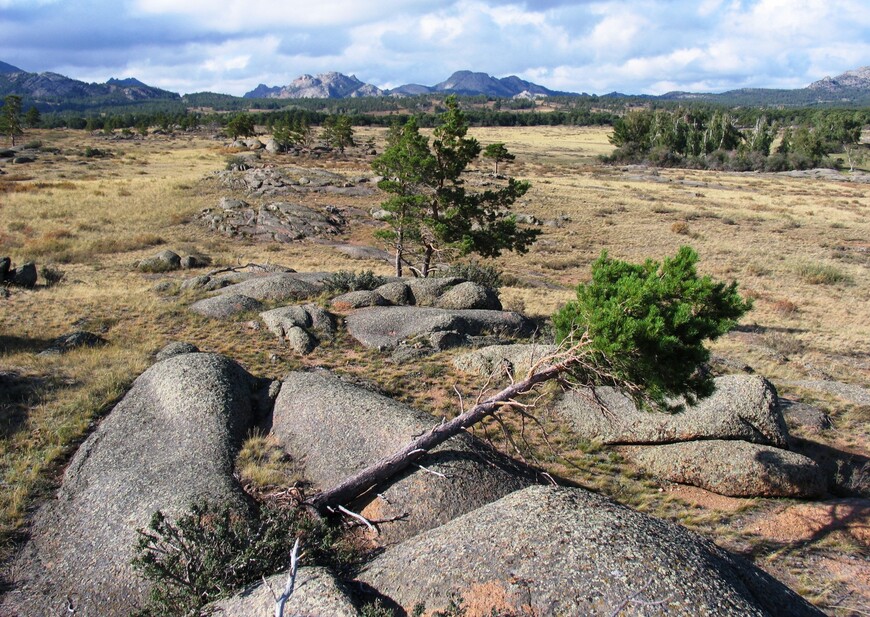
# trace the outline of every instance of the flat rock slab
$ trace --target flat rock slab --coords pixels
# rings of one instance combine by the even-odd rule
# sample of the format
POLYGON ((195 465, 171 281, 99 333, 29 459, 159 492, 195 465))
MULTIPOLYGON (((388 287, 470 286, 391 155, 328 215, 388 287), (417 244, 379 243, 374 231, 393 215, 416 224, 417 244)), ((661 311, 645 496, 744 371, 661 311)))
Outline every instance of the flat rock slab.
POLYGON ((214 297, 202 299, 189 306, 190 310, 203 316, 219 319, 230 319, 242 313, 261 310, 263 307, 262 303, 255 299, 245 295, 234 293, 232 294, 222 294, 214 297))
POLYGON ((621 605, 629 615, 730 616, 736 617, 765 616, 817 617, 823 614, 768 574, 684 528, 632 510, 582 489, 535 486, 519 491, 384 551, 364 568, 358 579, 400 604, 409 614, 417 603, 423 603, 428 611, 447 609, 451 599, 463 597, 465 605, 480 607, 474 615, 490 615, 489 609, 520 614, 606 616, 617 614, 621 605), (651 604, 631 604, 631 599, 651 604))
MULTIPOLYGON (((308 617, 358 617, 360 614, 344 587, 325 568, 315 567, 303 567, 298 570, 293 594, 284 608, 284 615, 290 616, 297 615, 308 617)), ((287 574, 280 574, 268 578, 265 584, 261 582, 246 589, 229 598, 211 604, 204 608, 205 614, 212 614, 224 617, 241 617, 266 616, 274 614, 275 600, 271 592, 281 593, 286 583, 287 574)))
POLYGON ((360 309, 346 317, 346 324, 349 334, 366 347, 386 350, 395 348, 403 341, 420 336, 429 337, 432 333, 442 331, 451 331, 472 336, 478 335, 484 332, 496 332, 516 336, 529 334, 532 330, 532 323, 520 314, 513 312, 489 310, 452 310, 424 307, 399 306, 395 307, 373 307, 360 309))
MULTIPOLYGON (((328 372, 292 372, 285 377, 275 404, 272 430, 288 453, 303 464, 305 478, 317 489, 328 489, 380 459, 397 451, 409 441, 437 424, 436 418, 384 396, 345 381, 328 372)), ((381 535, 374 540, 382 544, 398 542, 537 481, 532 471, 499 454, 469 434, 464 433, 449 440, 419 461, 423 469, 416 467, 373 491, 362 503, 354 505, 370 518, 380 520, 408 514, 403 520, 381 525, 381 535)))
POLYGON ((458 356, 454 359, 453 364, 458 370, 483 376, 488 376, 500 371, 510 371, 511 375, 522 376, 526 374, 531 367, 542 359, 556 352, 558 347, 554 345, 530 344, 512 344, 508 345, 494 345, 481 348, 458 356))
POLYGON ((145 528, 158 508, 174 519, 200 498, 244 507, 245 497, 232 475, 236 450, 253 421, 252 397, 257 381, 233 361, 215 354, 187 353, 153 365, 136 379, 131 389, 77 451, 64 476, 57 498, 44 505, 34 517, 30 538, 14 561, 17 586, 4 597, 4 614, 37 615, 66 614, 67 595, 75 597, 76 615, 127 616, 143 602, 150 586, 131 565, 139 528, 145 528))
POLYGON ((816 498, 826 493, 827 481, 822 469, 815 461, 801 454, 769 446, 740 441, 708 440, 662 445, 633 447, 626 450, 627 456, 648 473, 661 479, 700 487, 719 494, 734 497, 773 497, 816 498))
POLYGON ((241 282, 221 288, 217 293, 221 295, 230 294, 242 295, 256 300, 285 301, 299 301, 319 294, 323 289, 323 285, 319 282, 317 274, 288 273, 279 273, 262 276, 253 277, 241 282))
POLYGON ((715 378, 716 390, 712 395, 679 413, 648 412, 638 409, 630 398, 608 387, 597 388, 596 392, 610 412, 603 412, 590 397, 578 392, 568 392, 560 398, 556 405, 556 411, 568 420, 574 432, 587 439, 596 439, 605 444, 655 444, 706 439, 737 439, 782 447, 788 444, 788 433, 779 407, 775 389, 768 381, 758 376, 746 375, 729 375, 715 378))

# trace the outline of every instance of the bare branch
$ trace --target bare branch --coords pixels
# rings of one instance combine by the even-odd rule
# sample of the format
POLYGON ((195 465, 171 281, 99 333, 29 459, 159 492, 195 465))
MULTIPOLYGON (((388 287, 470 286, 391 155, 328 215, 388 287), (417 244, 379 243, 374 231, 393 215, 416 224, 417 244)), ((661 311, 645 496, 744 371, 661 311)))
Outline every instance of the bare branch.
POLYGON ((283 613, 285 605, 293 593, 297 574, 299 548, 300 550, 301 539, 297 538, 294 544, 291 554, 291 558, 290 569, 285 587, 281 595, 277 598, 275 606, 275 617, 283 617, 283 613))

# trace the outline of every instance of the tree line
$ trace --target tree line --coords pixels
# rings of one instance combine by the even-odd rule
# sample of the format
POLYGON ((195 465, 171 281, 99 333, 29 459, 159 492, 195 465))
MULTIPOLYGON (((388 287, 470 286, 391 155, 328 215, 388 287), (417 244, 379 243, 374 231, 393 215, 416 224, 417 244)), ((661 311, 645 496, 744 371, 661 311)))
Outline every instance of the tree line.
POLYGON ((779 171, 791 169, 805 169, 833 163, 827 156, 834 153, 843 153, 851 169, 866 149, 860 143, 862 130, 870 119, 869 110, 838 110, 818 111, 802 117, 799 124, 776 120, 764 113, 744 114, 742 120, 752 120, 750 125, 742 124, 739 117, 727 110, 682 107, 672 110, 639 110, 628 112, 614 122, 610 142, 618 148, 608 159, 613 162, 642 162, 665 166, 720 169, 779 171))

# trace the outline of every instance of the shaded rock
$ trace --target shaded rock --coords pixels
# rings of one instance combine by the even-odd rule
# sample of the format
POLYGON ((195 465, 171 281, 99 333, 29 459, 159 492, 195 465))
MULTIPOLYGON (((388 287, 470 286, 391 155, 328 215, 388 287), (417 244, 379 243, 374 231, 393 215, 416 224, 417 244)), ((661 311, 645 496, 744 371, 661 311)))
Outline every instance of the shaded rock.
POLYGON ((107 343, 106 339, 99 335, 85 331, 76 331, 71 333, 63 335, 53 340, 50 346, 40 354, 57 354, 64 353, 73 349, 84 347, 95 347, 104 345, 107 343))
POLYGON ((314 303, 301 306, 293 306, 283 307, 264 312, 260 315, 269 330, 281 339, 286 340, 291 348, 300 353, 305 354, 310 353, 320 341, 308 330, 313 330, 323 337, 332 337, 335 332, 335 321, 333 316, 314 303))
POLYGON ((221 319, 227 319, 248 311, 254 311, 262 309, 262 304, 257 300, 247 296, 238 294, 225 294, 197 301, 190 306, 190 310, 203 316, 221 319))
POLYGON ((303 277, 294 273, 278 273, 264 276, 256 276, 235 284, 227 286, 219 290, 219 294, 241 294, 257 300, 296 301, 308 298, 322 292, 323 284, 303 280, 303 277))
MULTIPOLYGON (((319 567, 303 567, 298 569, 294 592, 284 608, 284 614, 289 616, 298 615, 308 617, 358 617, 359 613, 346 590, 327 569, 319 567)), ((213 614, 225 617, 248 617, 274 614, 275 601, 272 594, 272 589, 280 593, 286 582, 286 574, 278 574, 247 588, 231 597, 208 605, 204 609, 204 614, 213 614)))
POLYGON ((18 588, 5 596, 11 614, 30 615, 66 614, 68 594, 74 594, 77 615, 127 616, 143 603, 151 585, 131 565, 139 530, 146 527, 156 509, 174 518, 185 512, 193 501, 204 499, 245 509, 246 499, 232 475, 236 450, 252 422, 251 394, 257 382, 235 362, 216 354, 183 354, 153 365, 136 379, 130 391, 80 447, 66 471, 57 498, 42 506, 34 517, 30 538, 14 561, 18 588))
POLYGON ((313 324, 310 316, 303 306, 288 306, 274 309, 260 313, 261 318, 271 332, 280 338, 283 338, 287 329, 294 327, 308 328, 313 324))
POLYGON ((138 270, 145 272, 163 272, 181 269, 181 259, 178 254, 170 250, 164 250, 150 257, 140 260, 137 265, 138 270))
POLYGON ((205 290, 212 280, 212 277, 207 275, 200 275, 181 282, 180 287, 181 290, 205 290))
POLYGON ((410 278, 407 282, 411 295, 411 304, 419 306, 435 306, 440 296, 450 288, 463 282, 465 282, 464 279, 452 277, 444 278, 433 278, 410 278))
POLYGON ((211 260, 209 257, 202 255, 188 255, 180 259, 180 267, 183 269, 189 269, 206 267, 211 264, 211 260))
POLYGON ((514 376, 520 376, 525 375, 531 367, 541 359, 557 351, 557 346, 553 345, 529 344, 512 344, 510 345, 494 345, 475 350, 456 357, 453 361, 453 365, 459 370, 484 376, 488 376, 508 368, 514 376))
POLYGON ((834 427, 830 416, 822 410, 817 407, 798 401, 793 401, 781 398, 779 401, 784 417, 789 420, 814 432, 818 432, 832 428, 834 427))
POLYGON ((662 445, 630 448, 628 456, 651 475, 673 482, 694 485, 719 494, 735 497, 782 497, 811 498, 823 495, 827 487, 827 481, 821 468, 811 458, 779 448, 736 440, 706 440, 662 445))
POLYGON ((429 337, 432 333, 440 331, 453 331, 468 335, 478 335, 485 331, 493 331, 506 333, 513 335, 523 335, 532 331, 531 322, 517 313, 485 310, 467 310, 451 311, 447 309, 408 307, 375 307, 359 309, 346 318, 347 329, 354 338, 367 347, 382 349, 392 349, 402 341, 419 336, 429 337))
POLYGON ((165 280, 159 281, 153 285, 152 290, 156 293, 169 295, 175 293, 179 288, 177 281, 169 279, 171 280, 165 280))
POLYGON ((430 343, 433 348, 441 351, 458 347, 466 346, 470 345, 471 341, 469 336, 458 332, 450 331, 439 331, 431 334, 429 338, 430 343))
POLYGON ((6 276, 6 280, 9 284, 20 287, 29 288, 35 287, 37 280, 37 269, 34 262, 28 262, 20 266, 9 271, 6 276))
POLYGON ((374 290, 392 305, 401 306, 412 304, 413 298, 409 287, 405 282, 399 281, 393 281, 380 286, 374 290))
POLYGON ((331 306, 344 310, 376 306, 384 306, 388 305, 388 301, 383 298, 377 291, 369 290, 359 290, 348 292, 335 297, 330 302, 331 306))
POLYGON ((155 354, 155 362, 159 362, 174 356, 190 353, 195 353, 199 352, 199 348, 193 344, 187 342, 177 341, 169 343, 155 354))
POLYGON ((0 260, 0 283, 5 281, 10 270, 12 263, 10 257, 2 257, 0 260))
POLYGON ((284 337, 291 349, 303 355, 311 352, 317 346, 317 341, 303 328, 296 326, 291 326, 284 332, 284 337))
POLYGON ((27 156, 21 155, 23 156, 17 156, 12 159, 12 164, 22 164, 31 163, 35 161, 35 157, 27 156))
MULTIPOLYGON (((294 372, 286 376, 275 404, 272 429, 293 459, 304 462, 304 477, 319 489, 329 488, 386 455, 393 453, 415 436, 437 424, 435 418, 384 396, 348 383, 327 372, 304 373, 294 372)), ((441 477, 416 468, 401 475, 386 486, 379 487, 355 507, 360 508, 368 518, 381 519, 408 514, 405 519, 380 526, 382 534, 374 539, 381 543, 397 542, 440 524, 535 481, 533 473, 504 457, 467 433, 450 440, 420 460, 418 464, 447 477, 441 477)))
POLYGON ((684 528, 629 509, 583 489, 534 486, 518 491, 385 551, 366 566, 358 578, 410 611, 420 602, 429 610, 445 610, 453 597, 464 597, 466 604, 536 615, 611 615, 630 598, 657 604, 629 609, 626 614, 651 615, 775 616, 786 613, 792 617, 822 616, 821 612, 768 574, 684 528))
POLYGON ((716 391, 709 397, 675 414, 643 411, 638 409, 630 398, 608 387, 597 388, 596 392, 612 413, 604 413, 589 397, 577 392, 568 392, 557 401, 556 410, 569 421, 573 430, 584 438, 598 440, 606 444, 641 444, 664 443, 702 439, 738 439, 783 447, 787 445, 788 433, 778 405, 776 391, 768 381, 758 376, 746 375, 729 375, 715 378, 716 391))
POLYGON ((467 281, 458 284, 445 291, 437 300, 435 305, 439 308, 452 309, 450 310, 473 309, 502 310, 502 306, 497 294, 492 290, 474 282, 467 281))

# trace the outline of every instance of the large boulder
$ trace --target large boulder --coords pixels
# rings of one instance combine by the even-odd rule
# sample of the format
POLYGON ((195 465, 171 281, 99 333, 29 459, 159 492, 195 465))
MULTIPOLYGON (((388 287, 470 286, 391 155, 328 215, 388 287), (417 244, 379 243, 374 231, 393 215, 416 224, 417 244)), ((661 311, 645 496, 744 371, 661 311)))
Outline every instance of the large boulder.
POLYGON ((341 310, 349 310, 366 307, 377 306, 386 306, 391 304, 375 290, 356 290, 347 292, 333 298, 330 303, 335 308, 341 310))
POLYGON ((31 288, 35 287, 38 278, 36 264, 33 262, 28 262, 18 267, 9 270, 6 276, 6 280, 10 285, 26 288, 31 288))
POLYGON ((737 440, 705 440, 652 446, 634 447, 627 452, 629 458, 650 474, 664 480, 697 486, 719 494, 735 497, 776 497, 813 498, 821 496, 826 492, 827 480, 822 469, 816 462, 804 455, 774 447, 737 440))
POLYGON ((434 308, 403 306, 395 307, 375 307, 359 309, 346 318, 347 331, 364 346, 379 349, 393 349, 403 341, 420 336, 429 337, 435 332, 450 331, 465 335, 474 336, 486 332, 497 332, 515 336, 529 334, 533 327, 530 321, 518 313, 492 310, 450 310, 434 308))
POLYGON ((450 277, 440 278, 428 277, 426 278, 411 278, 407 280, 407 284, 410 290, 411 296, 411 304, 419 306, 435 306, 440 296, 452 287, 466 281, 460 278, 450 277))
MULTIPOLYGON (((360 615, 347 591, 327 569, 319 567, 303 567, 298 570, 293 593, 284 608, 284 615, 303 615, 307 617, 356 617, 360 615)), ((204 609, 204 614, 226 617, 241 617, 266 616, 274 613, 275 600, 271 592, 281 593, 286 583, 287 574, 278 574, 255 584, 230 597, 208 605, 204 609)))
POLYGON ((458 370, 483 376, 488 376, 498 371, 510 370, 511 375, 522 376, 526 374, 534 364, 557 351, 557 346, 540 344, 511 344, 509 345, 494 345, 474 350, 456 357, 452 363, 458 370))
POLYGON ((246 295, 236 294, 222 294, 217 296, 200 300, 189 306, 190 310, 203 316, 219 319, 229 319, 246 312, 261 310, 263 305, 257 300, 246 295))
MULTIPOLYGON (((287 374, 275 403, 272 429, 288 453, 303 464, 303 474, 315 489, 328 489, 380 459, 397 451, 409 441, 437 424, 435 418, 384 396, 347 382, 328 372, 296 372, 287 374)), ((405 515, 403 519, 382 525, 377 542, 385 544, 401 541, 423 530, 434 527, 536 481, 535 473, 504 457, 470 435, 462 432, 418 461, 419 465, 374 490, 356 506, 369 518, 381 520, 405 515)))
POLYGON ((715 378, 716 390, 712 395, 679 413, 672 414, 655 411, 649 412, 639 409, 630 398, 609 387, 598 387, 595 392, 608 409, 604 412, 590 395, 579 392, 567 392, 556 404, 556 411, 566 418, 575 432, 586 439, 596 439, 605 444, 654 444, 707 439, 736 439, 782 447, 787 447, 788 434, 778 403, 776 391, 768 381, 758 376, 748 375, 729 375, 715 378))
MULTIPOLYGON (((260 241, 274 241, 285 243, 312 237, 333 236, 341 232, 345 223, 344 219, 335 208, 313 209, 303 205, 284 202, 270 203, 256 208, 240 200, 226 201, 222 200, 218 209, 206 209, 200 214, 200 219, 211 228, 227 235, 247 237, 260 241)), ((274 194, 274 191, 266 190, 262 194, 274 194)))
POLYGON ((774 616, 817 617, 823 614, 771 576, 682 527, 639 513, 582 489, 535 486, 514 493, 387 550, 367 565, 358 579, 399 603, 408 613, 420 602, 430 611, 446 609, 454 598, 462 598, 470 616, 491 615, 490 610, 539 615, 615 615, 625 608, 625 614, 640 615, 774 616))
POLYGON ((296 273, 283 272, 269 275, 253 277, 238 283, 224 287, 218 290, 218 294, 240 294, 258 300, 287 301, 296 301, 306 299, 316 295, 323 290, 323 285, 310 277, 306 277, 296 273))
POLYGON ((451 309, 451 310, 474 309, 501 310, 502 305, 496 292, 482 285, 469 281, 458 284, 444 291, 438 298, 435 304, 438 308, 451 309))
POLYGON ((17 589, 7 594, 6 601, 11 614, 28 615, 67 614, 67 597, 73 597, 77 615, 127 616, 144 601, 150 585, 131 565, 139 529, 146 527, 157 509, 174 518, 188 509, 192 502, 203 499, 245 508, 245 497, 233 477, 233 463, 239 444, 254 420, 255 410, 251 402, 258 382, 236 363, 220 355, 188 353, 155 364, 136 379, 131 389, 77 451, 67 470, 56 499, 49 501, 35 514, 29 539, 15 560, 17 589))

